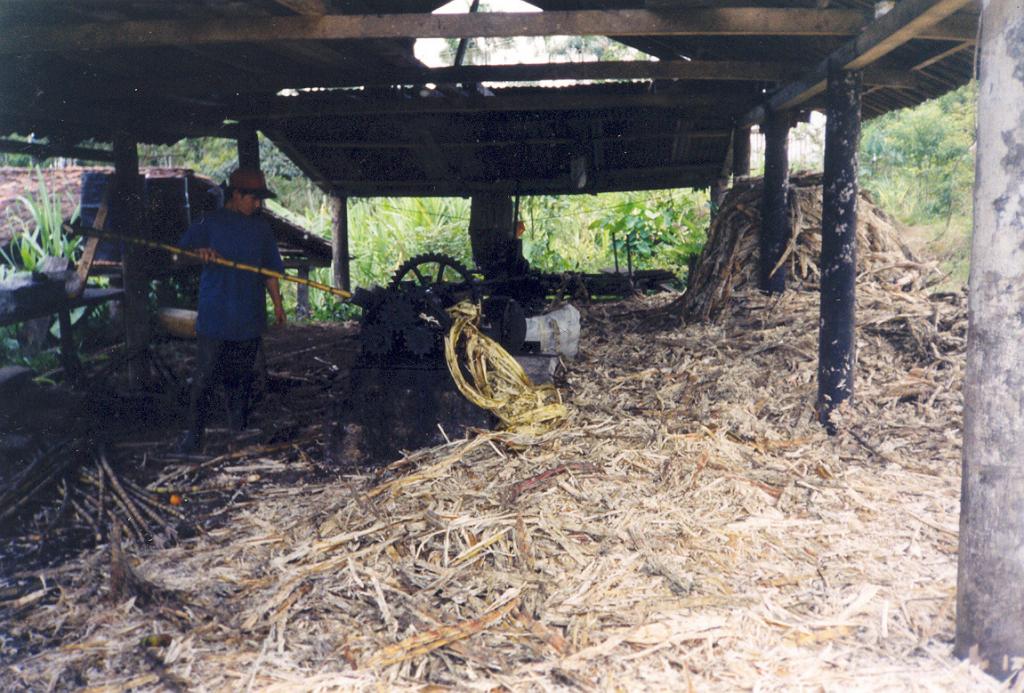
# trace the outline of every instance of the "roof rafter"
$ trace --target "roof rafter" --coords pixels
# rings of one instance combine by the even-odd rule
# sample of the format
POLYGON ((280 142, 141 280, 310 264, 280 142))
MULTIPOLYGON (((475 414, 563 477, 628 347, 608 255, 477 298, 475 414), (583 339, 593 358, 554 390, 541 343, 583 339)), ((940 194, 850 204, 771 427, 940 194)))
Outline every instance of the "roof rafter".
MULTIPOLYGON (((639 10, 591 10, 530 13, 347 15, 297 15, 281 17, 215 18, 179 20, 151 20, 100 22, 61 27, 6 25, 0 29, 0 53, 7 54, 61 50, 108 50, 114 48, 284 41, 356 39, 497 37, 564 35, 658 36, 716 35, 848 36, 857 34, 869 19, 860 11, 749 7, 745 8, 707 8, 661 11, 639 10)), ((973 35, 966 35, 960 23, 949 26, 937 25, 917 37, 964 41, 973 39, 973 35)))
MULTIPOLYGON (((804 104, 825 91, 830 64, 838 64, 845 70, 861 70, 911 40, 920 38, 936 25, 972 1, 970 0, 902 0, 889 12, 870 24, 859 36, 832 53, 802 79, 784 87, 774 94, 768 101, 767 110, 788 110, 804 104)), ((761 106, 749 112, 743 120, 744 125, 763 121, 767 107, 761 106)))
POLYGON ((658 93, 608 94, 566 93, 551 89, 552 93, 540 93, 524 95, 514 94, 487 97, 478 95, 404 99, 398 98, 371 98, 352 96, 339 99, 276 97, 271 99, 243 100, 229 110, 230 117, 243 121, 271 121, 306 117, 319 118, 332 114, 349 116, 369 114, 404 113, 458 113, 536 111, 573 111, 598 109, 670 108, 684 111, 689 109, 712 110, 725 104, 734 106, 752 102, 753 90, 750 95, 688 94, 681 90, 669 90, 658 93))

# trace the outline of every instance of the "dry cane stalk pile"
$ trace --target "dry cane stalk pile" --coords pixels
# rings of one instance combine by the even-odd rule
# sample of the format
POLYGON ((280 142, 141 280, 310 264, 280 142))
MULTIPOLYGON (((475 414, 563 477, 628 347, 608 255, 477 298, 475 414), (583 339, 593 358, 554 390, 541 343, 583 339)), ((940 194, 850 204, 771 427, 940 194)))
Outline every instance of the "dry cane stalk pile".
MULTIPOLYGON (((537 438, 490 432, 406 456, 381 474, 356 474, 325 484, 270 489, 226 526, 168 549, 141 552, 126 547, 137 598, 119 576, 112 592, 110 550, 101 549, 46 577, 42 594, 17 606, 7 603, 0 684, 5 690, 82 687, 92 690, 288 690, 369 689, 556 690, 1000 690, 979 669, 951 658, 955 596, 962 376, 966 321, 962 296, 920 292, 921 273, 907 265, 895 280, 868 259, 858 288, 859 360, 856 403, 843 416, 840 435, 829 438, 815 421, 817 294, 799 290, 771 300, 740 286, 718 312, 718 320, 654 333, 633 328, 648 323, 656 301, 642 299, 586 311, 581 360, 571 366, 563 392, 572 412, 566 426, 537 438)), ((722 259, 744 274, 754 257, 735 252, 722 259)))

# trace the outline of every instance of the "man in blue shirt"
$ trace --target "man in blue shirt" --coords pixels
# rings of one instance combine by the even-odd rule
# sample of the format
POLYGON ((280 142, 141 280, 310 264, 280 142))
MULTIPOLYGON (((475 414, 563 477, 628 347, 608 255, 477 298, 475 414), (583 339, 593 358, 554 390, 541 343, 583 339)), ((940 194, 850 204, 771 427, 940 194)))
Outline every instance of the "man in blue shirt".
MULTIPOLYGON (((277 323, 282 326, 286 321, 278 279, 215 264, 207 264, 203 269, 200 280, 198 316, 196 327, 198 341, 197 360, 191 394, 189 428, 179 444, 179 453, 193 453, 201 447, 212 394, 217 384, 223 382, 225 388, 230 428, 238 432, 246 427, 257 352, 266 323, 264 288, 270 293, 277 323)), ((206 214, 200 221, 190 226, 179 243, 182 248, 194 250, 208 263, 218 257, 283 273, 284 267, 269 224, 258 215, 263 200, 275 196, 266 186, 263 174, 258 169, 240 168, 230 175, 224 208, 206 214)))

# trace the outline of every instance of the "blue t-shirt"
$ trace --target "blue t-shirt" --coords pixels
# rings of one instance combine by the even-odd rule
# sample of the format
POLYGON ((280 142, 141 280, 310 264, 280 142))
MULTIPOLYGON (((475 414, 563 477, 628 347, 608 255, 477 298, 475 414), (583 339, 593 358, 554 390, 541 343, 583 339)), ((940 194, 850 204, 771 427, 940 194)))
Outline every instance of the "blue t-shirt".
MULTIPOLYGON (((198 316, 196 328, 198 334, 213 339, 240 341, 259 337, 266 325, 265 295, 266 277, 260 274, 208 263, 203 269, 200 282, 198 316)), ((190 226, 180 241, 180 246, 186 249, 211 248, 226 259, 279 272, 284 272, 284 266, 268 222, 257 216, 249 217, 227 209, 219 209, 205 214, 204 218, 190 226)))

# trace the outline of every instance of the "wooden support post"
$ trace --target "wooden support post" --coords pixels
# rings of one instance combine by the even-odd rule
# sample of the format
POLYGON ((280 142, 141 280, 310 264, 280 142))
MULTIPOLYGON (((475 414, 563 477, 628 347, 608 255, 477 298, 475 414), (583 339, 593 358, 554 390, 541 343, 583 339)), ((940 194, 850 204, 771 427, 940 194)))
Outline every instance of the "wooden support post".
POLYGON ((239 168, 251 168, 260 169, 260 154, 258 132, 254 129, 242 129, 237 138, 238 160, 239 168))
POLYGON ((726 177, 719 177, 710 185, 710 197, 712 205, 715 210, 719 209, 724 198, 729 188, 729 179, 726 177))
POLYGON ((742 177, 750 175, 750 161, 751 157, 750 134, 750 127, 738 127, 733 130, 733 159, 732 172, 734 177, 742 177))
MULTIPOLYGON (((309 287, 303 284, 296 285, 296 311, 297 317, 303 318, 307 318, 311 315, 309 287)), ((298 276, 303 279, 309 279, 310 269, 309 265, 303 265, 297 269, 298 276)))
POLYGON ((349 236, 347 205, 347 196, 333 195, 334 205, 335 221, 332 234, 332 259, 333 285, 346 291, 351 291, 349 236))
MULTIPOLYGON (((146 349, 149 343, 151 330, 151 317, 149 309, 149 283, 145 266, 145 248, 136 244, 126 243, 123 250, 124 323, 126 338, 126 350, 130 357, 127 363, 129 388, 140 389, 147 387, 151 381, 150 365, 146 349)), ((123 226, 114 230, 119 233, 131 236, 146 236, 146 213, 143 201, 143 181, 140 175, 136 140, 132 136, 120 132, 114 139, 115 172, 112 192, 109 202, 110 207, 120 211, 111 217, 118 218, 123 226)))
POLYGON ((507 276, 515 276, 525 271, 526 262, 521 253, 521 247, 515 238, 514 221, 514 203, 511 197, 501 194, 477 194, 472 197, 469 230, 474 264, 490 277, 507 276))
POLYGON ((1024 80, 1021 75, 1021 56, 1024 52, 1024 17, 1016 0, 987 0, 982 14, 978 103, 976 179, 974 189, 974 228, 969 285, 969 322, 964 400, 964 438, 955 655, 981 662, 992 676, 1006 680, 1024 656, 1024 490, 1024 390, 1021 386, 1021 364, 1024 360, 1024 124, 1024 80))
POLYGON ((834 427, 830 415, 842 402, 852 397, 854 393, 856 240, 858 187, 857 174, 857 151, 860 135, 861 76, 859 72, 844 71, 837 68, 829 72, 827 91, 827 115, 823 189, 818 381, 818 420, 834 433, 834 427))
POLYGON ((788 135, 790 127, 790 115, 786 112, 770 111, 765 120, 765 169, 763 190, 761 231, 759 241, 759 289, 772 295, 785 291, 786 278, 785 266, 781 266, 773 272, 787 245, 791 233, 788 203, 788 135))
POLYGON ((81 373, 81 366, 74 343, 73 334, 73 329, 68 306, 64 303, 58 312, 58 317, 60 333, 60 344, 61 360, 66 379, 73 382, 77 381, 81 373))

